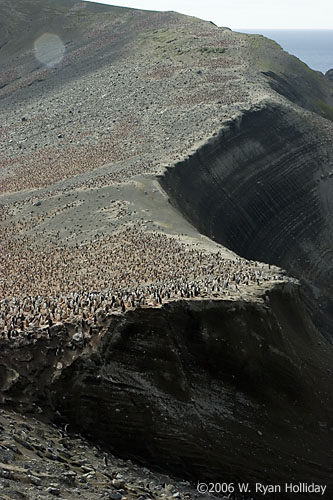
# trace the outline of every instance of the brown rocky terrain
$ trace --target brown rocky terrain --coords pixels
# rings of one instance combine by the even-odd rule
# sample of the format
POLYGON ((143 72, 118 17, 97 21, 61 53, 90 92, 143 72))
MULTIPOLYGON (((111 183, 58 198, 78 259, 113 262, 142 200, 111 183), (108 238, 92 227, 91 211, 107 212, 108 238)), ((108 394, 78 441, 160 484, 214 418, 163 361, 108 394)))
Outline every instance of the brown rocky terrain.
POLYGON ((333 329, 332 274, 333 87, 329 78, 315 72, 264 37, 239 33, 172 12, 158 13, 66 0, 17 0, 0 4, 0 186, 1 214, 0 321, 0 388, 2 400, 1 498, 126 498, 196 498, 193 488, 198 480, 256 482, 314 481, 328 486, 327 498, 332 497, 332 333, 333 329), (170 480, 135 466, 137 462, 191 483, 164 488, 170 480), (111 472, 103 464, 103 452, 134 461, 128 464, 110 456, 111 472), (61 485, 65 469, 71 477, 61 485))

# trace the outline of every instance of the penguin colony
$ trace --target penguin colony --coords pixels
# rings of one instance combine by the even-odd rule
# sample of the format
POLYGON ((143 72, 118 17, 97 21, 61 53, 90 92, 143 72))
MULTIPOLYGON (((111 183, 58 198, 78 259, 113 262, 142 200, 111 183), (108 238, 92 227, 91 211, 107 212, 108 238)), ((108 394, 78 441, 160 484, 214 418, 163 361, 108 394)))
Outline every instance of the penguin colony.
POLYGON ((1 241, 0 292, 0 330, 2 339, 13 339, 26 336, 31 338, 38 329, 68 323, 76 325, 76 330, 84 332, 102 326, 107 315, 122 314, 139 307, 161 307, 164 303, 174 300, 221 298, 239 299, 250 285, 261 286, 263 282, 283 280, 283 276, 274 271, 267 265, 240 258, 230 259, 223 258, 221 252, 203 251, 183 242, 179 236, 173 237, 157 232, 144 232, 139 225, 127 227, 117 234, 102 236, 94 241, 74 246, 46 243, 42 246, 30 238, 17 236, 16 228, 2 226, 4 236, 1 241))

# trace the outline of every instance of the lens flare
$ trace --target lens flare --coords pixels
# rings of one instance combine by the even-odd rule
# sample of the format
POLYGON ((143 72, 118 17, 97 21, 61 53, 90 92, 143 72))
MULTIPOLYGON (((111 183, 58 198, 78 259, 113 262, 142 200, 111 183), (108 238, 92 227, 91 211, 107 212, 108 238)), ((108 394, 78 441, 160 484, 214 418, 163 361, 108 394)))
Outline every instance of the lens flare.
POLYGON ((60 63, 64 56, 65 50, 64 44, 58 35, 53 34, 49 33, 45 33, 36 40, 34 44, 35 56, 39 61, 49 67, 52 67, 60 63))

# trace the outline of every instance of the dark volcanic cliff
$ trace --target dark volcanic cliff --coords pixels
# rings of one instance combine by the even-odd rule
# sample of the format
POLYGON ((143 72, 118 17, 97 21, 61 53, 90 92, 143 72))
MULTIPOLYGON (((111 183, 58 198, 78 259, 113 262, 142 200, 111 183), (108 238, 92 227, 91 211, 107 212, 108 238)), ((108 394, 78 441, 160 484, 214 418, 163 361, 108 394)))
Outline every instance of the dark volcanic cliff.
POLYGON ((269 294, 270 305, 253 305, 240 302, 216 302, 172 303, 161 310, 141 311, 126 315, 126 319, 113 322, 96 355, 79 358, 68 370, 63 372, 55 387, 56 408, 80 429, 93 438, 119 452, 172 471, 183 477, 215 480, 222 473, 226 481, 263 479, 281 481, 287 476, 292 480, 327 480, 332 463, 332 450, 327 440, 328 427, 332 417, 331 378, 328 374, 331 358, 330 348, 325 342, 318 350, 316 334, 300 303, 298 290, 285 291, 277 290, 269 294), (312 470, 311 461, 320 463, 321 470, 316 473, 312 470), (283 443, 277 441, 277 428, 284 437, 283 443), (318 431, 313 439, 314 425, 318 431), (316 353, 309 359, 308 352, 316 353))
POLYGON ((268 102, 230 122, 218 135, 184 161, 168 169, 160 181, 172 201, 201 232, 247 258, 260 260, 281 266, 305 283, 312 301, 312 312, 318 326, 326 336, 330 337, 333 330, 333 270, 332 266, 333 258, 332 236, 333 232, 333 157, 330 144, 331 124, 327 122, 327 130, 313 114, 268 102))
POLYGON ((37 404, 47 412, 57 410, 72 427, 105 447, 163 470, 167 469, 183 477, 215 480, 222 473, 225 481, 250 481, 283 482, 287 476, 290 481, 318 481, 326 484, 332 472, 332 452, 329 436, 331 432, 332 406, 331 380, 332 350, 326 341, 318 342, 317 332, 305 310, 299 286, 291 284, 279 284, 256 303, 237 301, 186 301, 169 303, 161 309, 145 309, 129 312, 124 316, 114 316, 93 348, 78 347, 74 352, 69 346, 69 339, 59 329, 52 334, 52 343, 41 339, 35 343, 5 350, 6 368, 2 362, 1 390, 5 400, 27 405, 37 404), (62 354, 54 355, 57 345, 62 354))

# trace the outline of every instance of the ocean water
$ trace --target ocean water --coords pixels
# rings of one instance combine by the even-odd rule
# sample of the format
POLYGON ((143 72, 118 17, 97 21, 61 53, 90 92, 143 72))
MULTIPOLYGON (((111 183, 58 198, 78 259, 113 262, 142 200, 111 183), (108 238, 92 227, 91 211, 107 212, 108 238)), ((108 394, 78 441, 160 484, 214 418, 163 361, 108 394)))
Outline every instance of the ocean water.
POLYGON ((235 31, 254 34, 261 34, 275 41, 281 45, 283 49, 291 54, 296 56, 308 65, 312 69, 320 71, 324 73, 333 67, 333 30, 303 30, 299 29, 295 30, 265 29, 240 29, 235 31))

